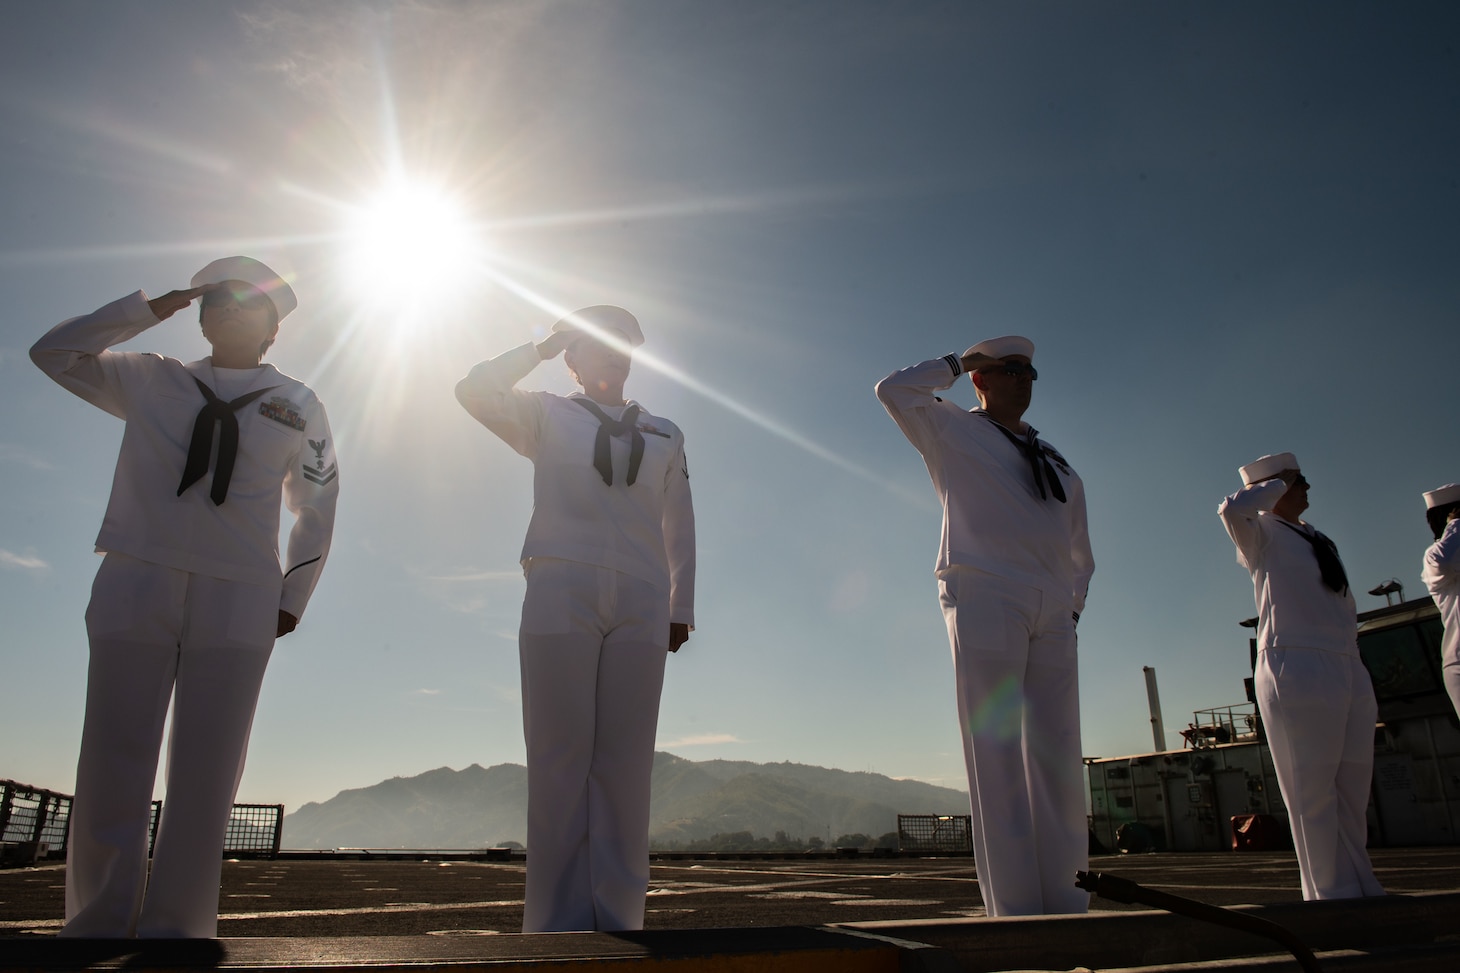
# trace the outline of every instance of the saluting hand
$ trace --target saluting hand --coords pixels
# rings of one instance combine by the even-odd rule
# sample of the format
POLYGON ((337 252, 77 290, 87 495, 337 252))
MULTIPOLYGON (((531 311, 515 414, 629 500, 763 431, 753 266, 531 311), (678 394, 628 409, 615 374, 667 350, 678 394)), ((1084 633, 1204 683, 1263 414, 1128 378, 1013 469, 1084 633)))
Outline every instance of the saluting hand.
POLYGON ((541 360, 549 360, 558 356, 575 340, 581 336, 581 332, 574 329, 552 332, 547 338, 535 345, 541 360))
POLYGON ((688 623, 670 623, 670 629, 669 646, 668 651, 672 653, 677 651, 689 638, 690 631, 688 623))
POLYGON ((191 302, 219 285, 208 284, 183 290, 173 290, 159 297, 148 301, 149 309, 159 321, 165 320, 181 309, 188 306, 191 302))

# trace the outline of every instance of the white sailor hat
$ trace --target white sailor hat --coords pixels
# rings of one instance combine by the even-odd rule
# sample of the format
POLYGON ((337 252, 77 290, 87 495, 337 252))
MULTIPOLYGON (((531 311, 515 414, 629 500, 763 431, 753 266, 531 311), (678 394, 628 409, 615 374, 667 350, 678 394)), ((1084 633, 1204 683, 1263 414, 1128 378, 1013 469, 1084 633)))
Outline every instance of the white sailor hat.
POLYGON ((1012 356, 1022 356, 1032 361, 1034 354, 1034 343, 1029 339, 1021 336, 1009 335, 984 340, 972 346, 965 351, 963 357, 978 354, 1000 359, 1012 356))
POLYGON ((617 331, 631 346, 636 347, 644 343, 644 337, 638 321, 633 314, 620 307, 611 305, 597 305, 579 309, 554 323, 551 332, 577 330, 596 337, 600 331, 617 331))
POLYGON ((1248 485, 1275 477, 1286 469, 1300 470, 1299 464, 1294 454, 1290 452, 1265 455, 1239 469, 1244 485, 1248 485))
POLYGON ((1454 503, 1460 502, 1460 484, 1452 483, 1424 493, 1427 510, 1454 503))
POLYGON ((293 290, 283 277, 262 262, 246 256, 233 256, 214 260, 196 273, 190 282, 193 287, 221 283, 231 280, 238 280, 250 284, 268 296, 275 307, 277 318, 281 320, 297 307, 297 299, 293 290))

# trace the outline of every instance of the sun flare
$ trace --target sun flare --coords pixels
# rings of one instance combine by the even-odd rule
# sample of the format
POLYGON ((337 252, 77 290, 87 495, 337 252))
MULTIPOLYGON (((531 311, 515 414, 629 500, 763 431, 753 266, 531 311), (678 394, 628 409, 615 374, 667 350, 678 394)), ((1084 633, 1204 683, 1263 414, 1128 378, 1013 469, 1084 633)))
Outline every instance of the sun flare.
POLYGON ((355 211, 345 232, 347 277, 371 296, 371 305, 380 310, 408 307, 418 310, 478 265, 483 246, 463 204, 439 188, 423 182, 401 181, 384 190, 355 211))

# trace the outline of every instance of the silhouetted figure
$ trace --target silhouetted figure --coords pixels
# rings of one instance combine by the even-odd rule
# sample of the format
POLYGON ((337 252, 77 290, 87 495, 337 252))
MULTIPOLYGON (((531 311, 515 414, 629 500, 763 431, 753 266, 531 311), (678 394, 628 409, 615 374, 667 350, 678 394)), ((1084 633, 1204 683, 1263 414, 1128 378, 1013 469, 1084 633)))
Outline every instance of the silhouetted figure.
POLYGON ((126 422, 112 489, 96 549, 104 554, 86 615, 90 655, 86 711, 69 832, 65 937, 216 937, 221 856, 226 826, 243 767, 258 694, 274 641, 294 629, 319 578, 331 541, 338 486, 333 440, 323 407, 312 390, 260 360, 297 301, 290 286, 266 265, 245 256, 214 260, 194 276, 191 287, 150 300, 140 291, 54 327, 30 351, 37 365, 66 389, 126 422), (187 364, 160 355, 109 351, 199 299, 201 330, 213 349, 210 357, 187 364), (150 805, 169 700, 173 707, 164 809, 148 875, 150 805), (283 566, 278 553, 281 500, 295 517, 283 566))
POLYGON ((677 651, 692 630, 696 541, 683 435, 676 426, 622 397, 633 348, 644 341, 638 321, 622 308, 595 305, 557 322, 548 338, 478 364, 455 390, 467 411, 534 464, 534 507, 521 557, 527 579, 519 642, 529 789, 527 880, 523 932, 641 929, 648 881, 648 831, 651 771, 666 653, 677 651), (582 391, 565 397, 515 388, 539 363, 561 353, 582 391))

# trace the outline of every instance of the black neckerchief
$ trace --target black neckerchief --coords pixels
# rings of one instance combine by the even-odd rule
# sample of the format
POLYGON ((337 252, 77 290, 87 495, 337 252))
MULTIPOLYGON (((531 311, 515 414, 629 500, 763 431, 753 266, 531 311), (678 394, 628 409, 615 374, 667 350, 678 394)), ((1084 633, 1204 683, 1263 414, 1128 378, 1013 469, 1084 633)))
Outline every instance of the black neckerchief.
POLYGON ((278 386, 272 386, 250 392, 231 401, 224 402, 199 378, 192 376, 206 401, 196 417, 184 470, 177 492, 178 497, 206 474, 213 442, 214 424, 219 424, 218 454, 211 487, 210 496, 215 505, 222 505, 226 498, 236 458, 240 433, 235 411, 278 386))
POLYGON ((1323 582, 1331 590, 1340 594, 1348 589, 1348 583, 1346 573, 1333 541, 1323 534, 1310 526, 1311 534, 1277 516, 1278 522, 1302 536, 1312 547, 1316 556, 1323 582))
POLYGON ((1023 439, 993 419, 983 409, 975 409, 972 414, 981 416, 986 419, 1010 441, 1030 463, 1033 478, 1041 499, 1048 500, 1051 492, 1055 499, 1062 503, 1067 503, 1066 494, 1058 477, 1043 449, 1037 439, 1038 432, 1034 427, 1028 426, 1026 435, 1023 439), (1045 484, 1047 480, 1049 487, 1047 491, 1045 484))
POLYGON ((599 425, 594 446, 594 465, 607 485, 613 485, 613 471, 610 447, 610 437, 621 437, 626 433, 630 434, 630 460, 625 485, 634 485, 644 452, 644 439, 636 425, 640 409, 637 404, 629 405, 618 420, 611 419, 593 400, 582 397, 572 397, 573 401, 588 411, 598 419, 599 425))

